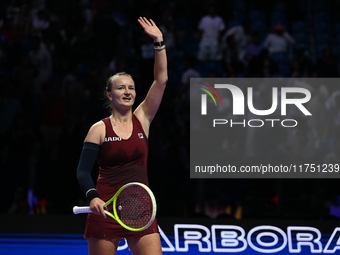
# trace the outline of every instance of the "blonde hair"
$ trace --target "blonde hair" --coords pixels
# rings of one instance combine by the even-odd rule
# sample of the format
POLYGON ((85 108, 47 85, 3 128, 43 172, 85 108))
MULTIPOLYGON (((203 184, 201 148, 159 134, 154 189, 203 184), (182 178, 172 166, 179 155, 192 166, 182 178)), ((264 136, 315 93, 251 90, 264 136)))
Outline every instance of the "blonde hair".
POLYGON ((130 74, 123 72, 119 72, 109 77, 106 83, 105 89, 104 92, 104 97, 105 101, 104 106, 109 112, 111 115, 113 108, 112 110, 112 105, 110 100, 107 97, 107 93, 110 92, 111 92, 113 83, 118 77, 122 76, 126 76, 132 79, 133 80, 132 76, 130 74))
POLYGON ((132 76, 129 74, 124 72, 121 72, 117 73, 108 78, 105 89, 105 95, 107 92, 111 92, 111 86, 114 81, 115 80, 119 77, 122 76, 126 76, 132 79, 133 80, 132 76))

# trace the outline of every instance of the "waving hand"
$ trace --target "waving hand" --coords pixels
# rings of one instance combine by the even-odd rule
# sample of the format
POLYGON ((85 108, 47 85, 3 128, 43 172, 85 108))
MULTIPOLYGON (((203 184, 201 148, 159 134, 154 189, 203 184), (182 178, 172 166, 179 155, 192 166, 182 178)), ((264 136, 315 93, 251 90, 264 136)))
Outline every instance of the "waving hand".
POLYGON ((138 20, 139 23, 143 28, 146 34, 153 38, 155 40, 159 38, 160 39, 162 39, 162 33, 158 27, 157 26, 151 18, 150 21, 146 18, 144 17, 140 17, 138 20))

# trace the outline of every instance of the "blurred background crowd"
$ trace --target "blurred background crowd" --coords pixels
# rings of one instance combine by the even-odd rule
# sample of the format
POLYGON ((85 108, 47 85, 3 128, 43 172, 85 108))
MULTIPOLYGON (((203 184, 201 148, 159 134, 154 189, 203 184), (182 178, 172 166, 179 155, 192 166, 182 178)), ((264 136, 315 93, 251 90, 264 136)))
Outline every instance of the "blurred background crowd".
MULTIPOLYGON (((338 179, 284 180, 245 179, 241 180, 190 180, 189 175, 189 85, 191 77, 257 77, 334 78, 339 77, 340 27, 340 0, 276 0, 268 2, 245 0, 160 1, 156 0, 135 1, 105 0, 3 0, 0 4, 0 125, 1 213, 51 213, 70 214, 73 205, 87 203, 76 180, 76 170, 84 138, 91 124, 109 115, 103 106, 103 92, 107 77, 119 71, 129 72, 134 77, 137 93, 136 106, 143 100, 153 80, 153 42, 143 31, 137 21, 139 16, 151 17, 162 30, 167 48, 169 80, 162 104, 151 127, 149 161, 149 180, 158 200, 160 216, 192 217, 198 215, 214 218, 223 216, 239 218, 254 217, 331 217, 331 208, 338 205, 338 179)), ((340 158, 338 133, 340 122, 339 99, 340 89, 334 87, 323 87, 319 99, 320 115, 326 108, 332 117, 332 129, 327 137, 319 137, 316 147, 314 134, 305 134, 302 124, 299 138, 304 139, 304 149, 298 149, 294 136, 280 147, 289 155, 298 154, 310 159, 322 151, 327 157, 328 162, 336 162, 340 158)), ((245 141, 239 140, 244 143, 242 155, 247 155, 245 141)), ((275 145, 272 136, 267 138, 275 145)), ((93 177, 98 172, 94 166, 93 177)))

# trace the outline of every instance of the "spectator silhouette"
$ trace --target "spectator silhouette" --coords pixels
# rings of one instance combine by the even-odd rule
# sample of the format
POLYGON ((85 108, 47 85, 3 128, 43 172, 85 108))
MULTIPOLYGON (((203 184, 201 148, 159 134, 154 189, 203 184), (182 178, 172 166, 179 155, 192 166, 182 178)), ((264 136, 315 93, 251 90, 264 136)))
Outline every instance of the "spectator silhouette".
POLYGON ((32 49, 29 53, 32 62, 36 67, 37 68, 39 73, 35 79, 34 83, 35 85, 35 94, 38 95, 42 95, 43 89, 42 87, 44 83, 48 81, 53 70, 52 69, 52 57, 44 42, 43 42, 39 36, 34 36, 32 39, 32 49))
POLYGON ((243 61, 244 59, 246 49, 251 40, 251 39, 255 40, 250 35, 250 23, 249 21, 245 21, 240 25, 234 26, 227 30, 222 39, 224 45, 225 47, 229 38, 229 37, 233 37, 233 41, 235 42, 236 49, 236 53, 240 61, 243 61))
POLYGON ((225 24, 222 18, 216 14, 216 7, 210 6, 208 15, 202 17, 199 23, 198 28, 201 32, 201 39, 199 44, 198 57, 197 55, 198 60, 203 61, 217 61, 222 59, 222 53, 220 43, 221 34, 225 28, 225 24))
POLYGON ((294 44, 294 40, 292 36, 287 32, 285 27, 281 24, 279 22, 266 37, 263 44, 267 48, 270 55, 272 55, 276 53, 289 53, 292 49, 292 45, 294 44))
POLYGON ((262 53, 265 49, 265 47, 260 43, 260 39, 259 34, 257 31, 253 31, 251 37, 251 42, 246 46, 243 59, 247 71, 246 71, 249 75, 250 76, 255 74, 255 72, 253 72, 253 69, 260 65, 263 60, 262 60, 264 55, 262 53))

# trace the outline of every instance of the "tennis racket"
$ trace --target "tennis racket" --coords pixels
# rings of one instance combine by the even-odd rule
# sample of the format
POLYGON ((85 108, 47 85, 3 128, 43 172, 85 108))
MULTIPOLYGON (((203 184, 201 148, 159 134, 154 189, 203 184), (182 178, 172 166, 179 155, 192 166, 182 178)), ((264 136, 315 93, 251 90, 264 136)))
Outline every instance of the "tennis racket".
MULTIPOLYGON (((125 185, 121 187, 111 199, 106 202, 104 206, 107 206, 111 203, 113 203, 113 213, 106 210, 105 211, 106 214, 111 217, 115 220, 122 226, 127 229, 131 231, 141 231, 147 229, 152 223, 155 218, 156 212, 156 201, 154 196, 151 190, 145 185, 141 183, 136 182, 132 182, 125 185)), ((85 213, 92 213, 90 206, 84 206, 80 207, 76 206, 72 209, 74 214, 85 213)))

